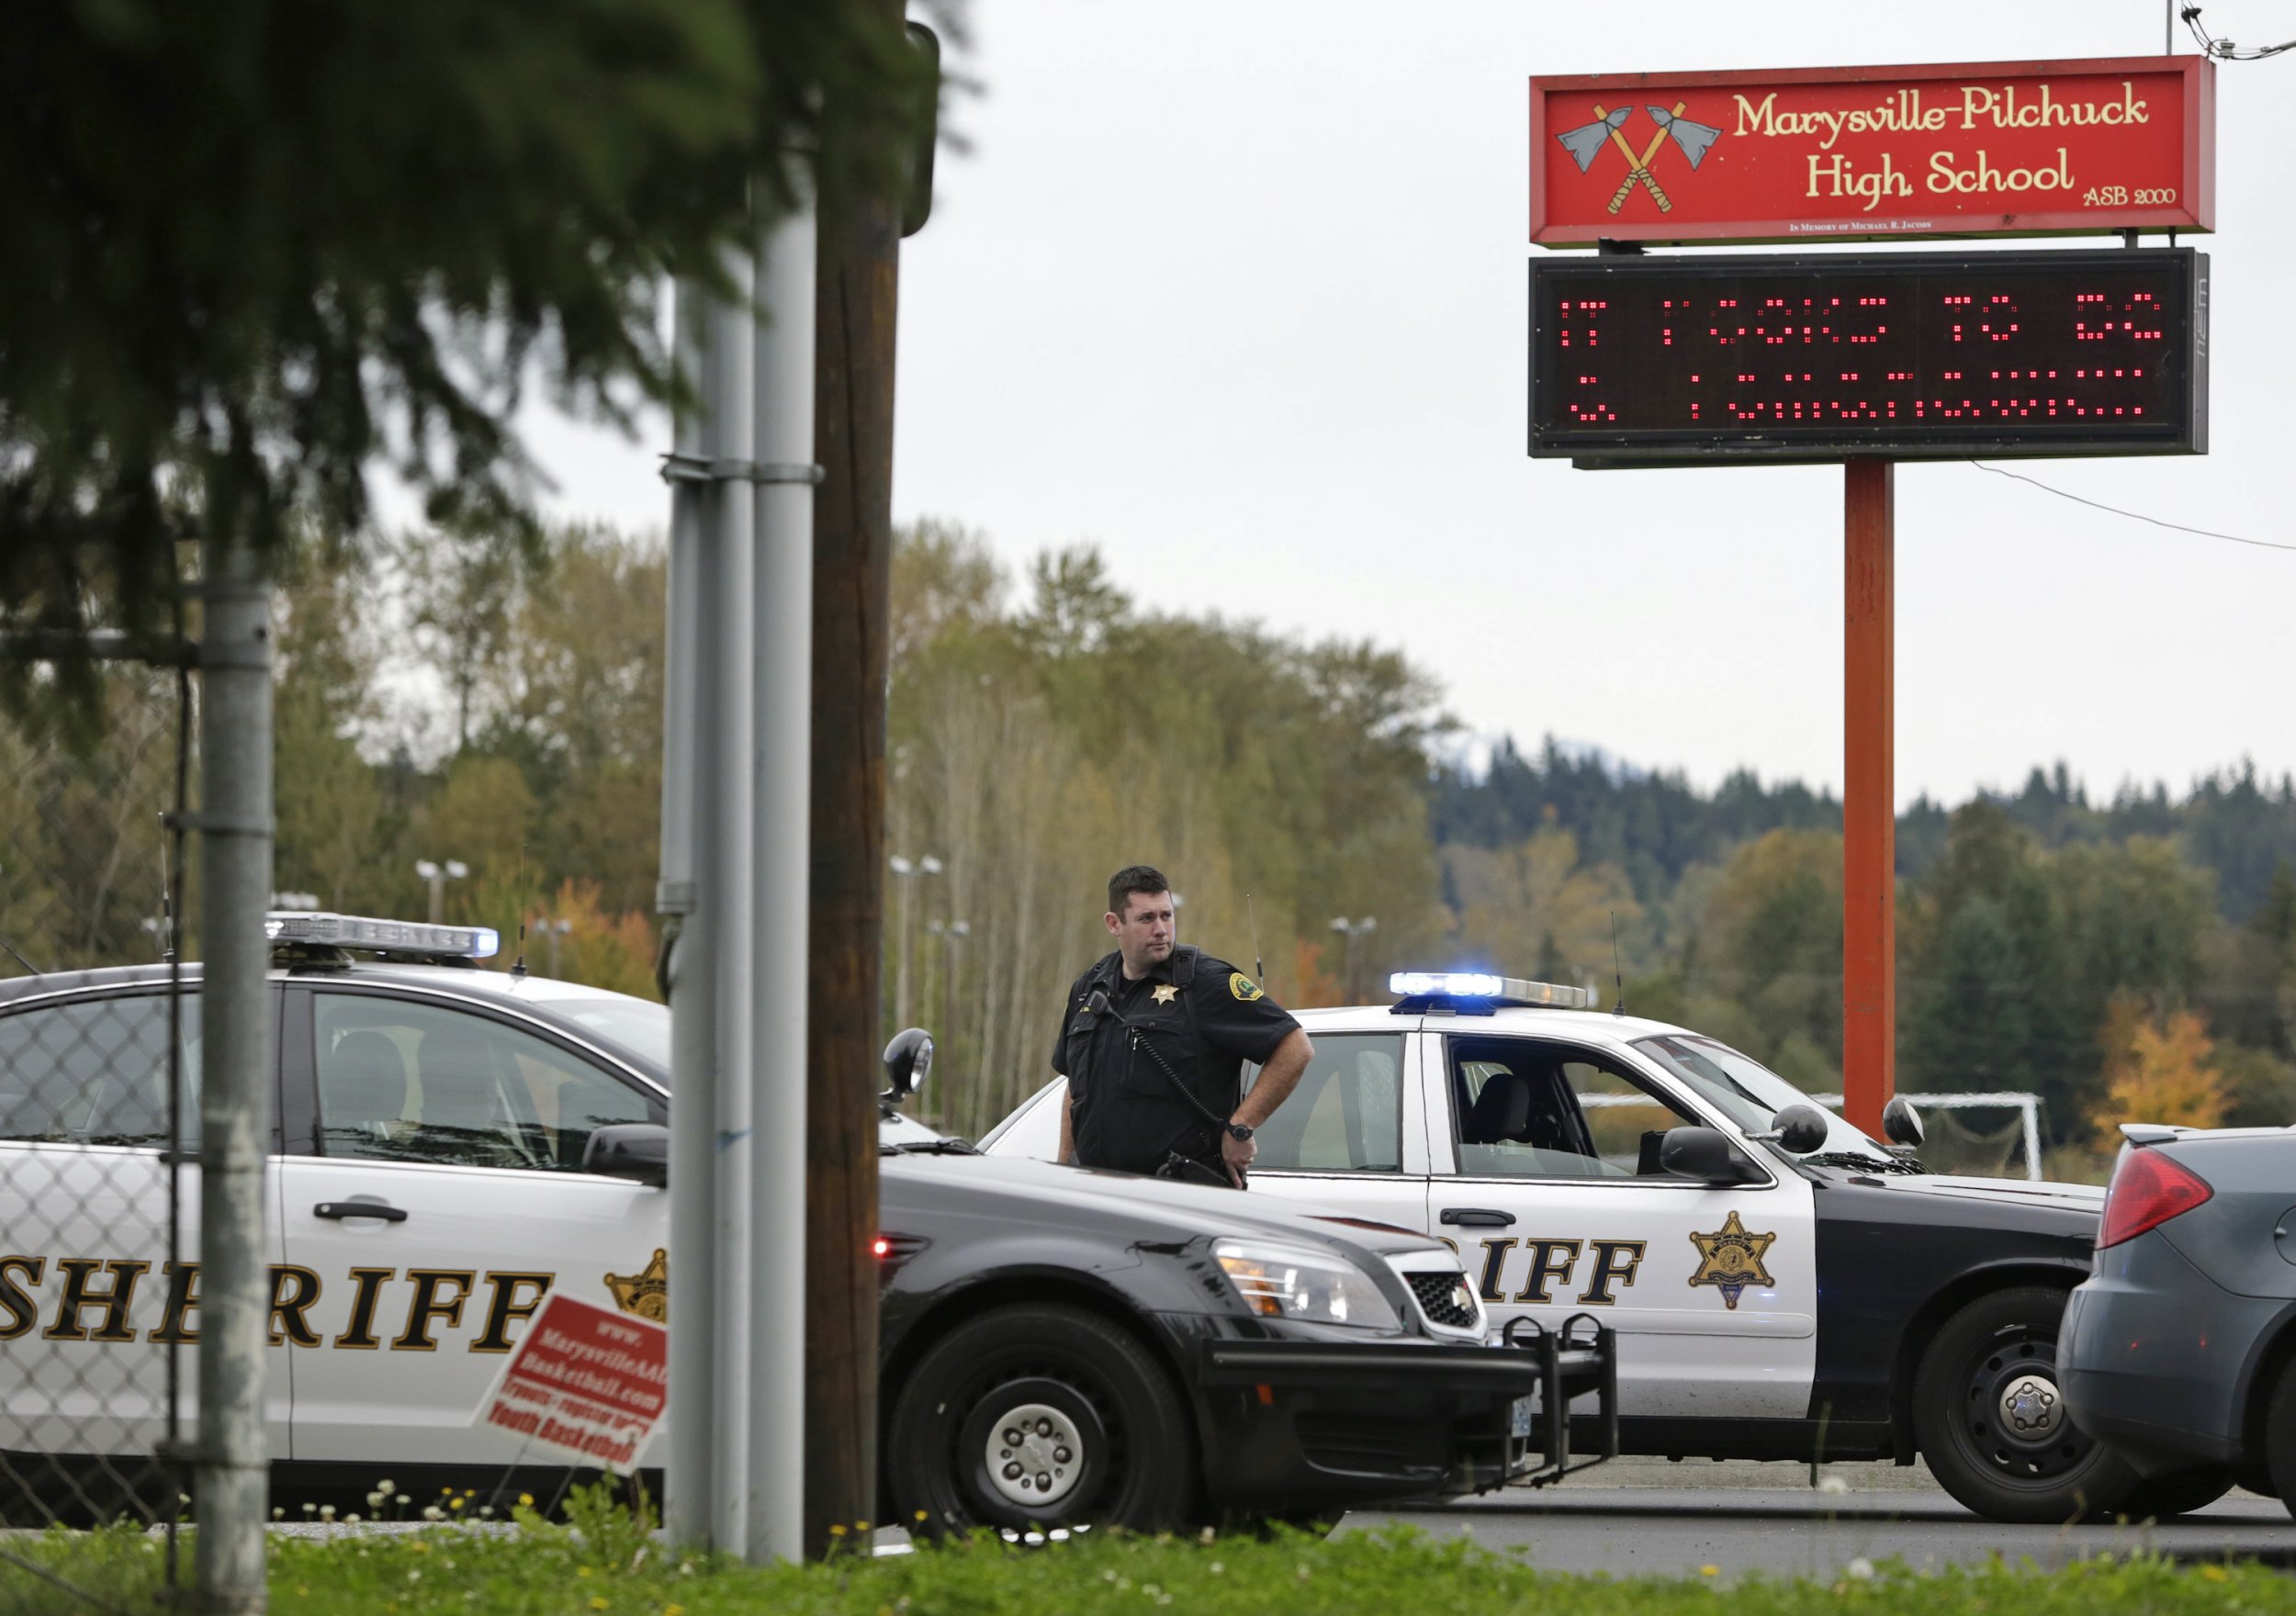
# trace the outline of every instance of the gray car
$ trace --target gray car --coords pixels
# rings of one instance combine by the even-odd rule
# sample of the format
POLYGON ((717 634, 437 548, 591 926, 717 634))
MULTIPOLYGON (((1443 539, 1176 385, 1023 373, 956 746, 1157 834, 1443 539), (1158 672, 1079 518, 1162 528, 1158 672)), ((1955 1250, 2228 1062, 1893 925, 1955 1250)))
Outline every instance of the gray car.
POLYGON ((2283 1498, 2296 1513, 2296 1128, 2203 1130, 2126 1124, 2125 1144, 2110 1184, 2091 1278, 2073 1290, 2062 1329, 2059 1364, 2065 1399, 2079 1425, 2110 1443, 2144 1475, 2147 1498, 2212 1498, 2234 1483, 2283 1498))

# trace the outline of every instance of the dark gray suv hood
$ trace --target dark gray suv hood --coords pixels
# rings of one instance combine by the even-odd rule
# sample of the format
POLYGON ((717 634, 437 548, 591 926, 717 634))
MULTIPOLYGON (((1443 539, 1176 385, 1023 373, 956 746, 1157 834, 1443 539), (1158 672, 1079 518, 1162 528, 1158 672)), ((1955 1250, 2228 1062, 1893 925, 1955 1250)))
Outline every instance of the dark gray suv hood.
POLYGON ((2039 1182, 1931 1174, 1891 1178, 1885 1182, 1891 1192, 1954 1197, 1999 1205, 2053 1207, 2095 1215, 2100 1211, 2104 1196, 2103 1187, 2047 1181, 2039 1182))
POLYGON ((1431 1251, 1452 1262, 1447 1249, 1424 1233, 1260 1195, 1007 1157, 919 1154, 882 1158, 883 1177, 888 1200, 898 1196, 898 1181, 911 1174, 929 1176, 942 1192, 962 1187, 1006 1204, 1010 1215, 1061 1227, 1111 1221, 1132 1238, 1189 1240, 1207 1235, 1255 1235, 1263 1238, 1338 1241, 1380 1256, 1431 1251))

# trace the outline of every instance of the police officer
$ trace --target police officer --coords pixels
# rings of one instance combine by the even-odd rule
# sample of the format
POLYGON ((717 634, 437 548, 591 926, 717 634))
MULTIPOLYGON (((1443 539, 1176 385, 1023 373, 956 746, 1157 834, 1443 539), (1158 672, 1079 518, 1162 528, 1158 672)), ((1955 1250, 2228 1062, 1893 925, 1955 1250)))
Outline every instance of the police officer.
POLYGON ((1312 1055, 1311 1042, 1297 1022, 1234 966, 1176 941, 1175 902, 1165 878, 1154 868, 1138 864, 1110 878, 1104 923, 1117 948, 1080 976, 1069 992, 1051 1063, 1069 1080, 1059 1158, 1085 1165, 1240 1186, 1257 1149, 1252 1136, 1297 1085, 1312 1055), (1260 1075, 1248 1096, 1240 1095, 1240 1066, 1246 1060, 1260 1064, 1260 1075))

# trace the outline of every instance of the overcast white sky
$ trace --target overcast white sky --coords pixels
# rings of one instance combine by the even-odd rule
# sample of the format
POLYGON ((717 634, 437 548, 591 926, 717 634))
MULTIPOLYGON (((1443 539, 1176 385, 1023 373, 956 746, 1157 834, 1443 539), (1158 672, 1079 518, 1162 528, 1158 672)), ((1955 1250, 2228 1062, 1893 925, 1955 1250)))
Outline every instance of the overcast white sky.
MULTIPOLYGON (((952 518, 982 529, 1013 570, 1041 549, 1092 539, 1142 601, 1399 646, 1444 682, 1450 710, 1472 730, 1565 737, 1710 785, 1735 766, 1840 786, 1841 474, 1838 467, 1591 473, 1525 456, 1526 79, 1531 73, 2065 58, 2160 52, 2161 0, 1926 0, 1920 5, 1644 0, 1635 6, 1484 1, 974 0, 953 66, 978 83, 947 115, 971 149, 940 153, 934 219, 902 257, 895 514, 952 518)), ((2099 793, 2129 778, 2187 782, 2245 757, 2274 777, 2296 766, 2290 623, 2296 555, 2200 539, 2102 514, 1956 463, 1902 466, 1898 475, 1898 794, 1960 798, 2061 758, 2099 793)), ((2189 524, 2294 544, 2296 303, 2290 297, 2296 59, 2220 66, 2218 235, 2191 239, 2214 255, 2212 451, 2207 457, 2018 462, 2015 468, 2085 497, 2189 524)), ((566 512, 658 527, 667 506, 657 451, 540 421, 534 435, 566 512)), ((2213 0, 2205 20, 2245 44, 2296 36, 2296 6, 2269 0, 2213 0)))

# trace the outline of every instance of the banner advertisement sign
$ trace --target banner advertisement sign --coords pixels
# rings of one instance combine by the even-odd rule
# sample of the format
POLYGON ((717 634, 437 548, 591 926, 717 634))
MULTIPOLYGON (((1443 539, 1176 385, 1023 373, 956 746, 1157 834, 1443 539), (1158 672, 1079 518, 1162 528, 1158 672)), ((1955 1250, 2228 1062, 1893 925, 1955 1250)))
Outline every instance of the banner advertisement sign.
POLYGON ((553 1452, 574 1463, 630 1474, 666 1408, 667 1336, 666 1327, 630 1314, 609 1310, 558 1293, 551 1294, 481 1404, 473 1422, 512 1432, 532 1447, 553 1452))
POLYGON ((1670 74, 1574 75, 1530 79, 1531 241, 1549 247, 1589 246, 1598 241, 1716 244, 2213 229, 2214 214, 2214 62, 2199 56, 1670 74))

